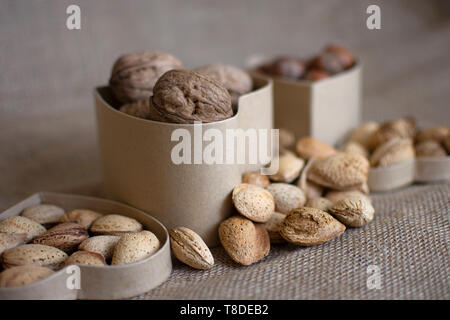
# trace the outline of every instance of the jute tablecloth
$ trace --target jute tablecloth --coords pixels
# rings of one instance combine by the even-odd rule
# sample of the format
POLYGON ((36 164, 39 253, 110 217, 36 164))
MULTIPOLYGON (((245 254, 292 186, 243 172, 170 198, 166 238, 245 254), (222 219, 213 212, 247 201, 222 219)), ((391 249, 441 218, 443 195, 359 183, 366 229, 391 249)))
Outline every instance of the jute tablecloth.
POLYGON ((376 212, 375 219, 365 227, 349 229, 339 238, 318 246, 302 248, 292 245, 274 245, 266 258, 260 262, 248 267, 239 266, 230 259, 221 246, 212 250, 216 263, 210 271, 196 271, 174 260, 174 270, 168 281, 151 291, 136 298, 141 299, 446 299, 450 299, 448 254, 447 249, 449 229, 450 183, 430 185, 418 185, 385 194, 371 195, 376 212), (381 289, 368 289, 367 278, 375 275, 366 271, 370 265, 378 266, 381 283, 381 289))

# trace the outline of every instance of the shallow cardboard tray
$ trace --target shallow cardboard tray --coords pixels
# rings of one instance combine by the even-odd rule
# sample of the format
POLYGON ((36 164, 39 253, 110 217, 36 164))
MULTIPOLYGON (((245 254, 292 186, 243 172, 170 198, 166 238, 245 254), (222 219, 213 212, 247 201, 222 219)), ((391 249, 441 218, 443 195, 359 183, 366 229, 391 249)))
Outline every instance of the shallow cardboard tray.
POLYGON ((72 274, 67 272, 67 267, 60 270, 51 276, 40 281, 22 287, 0 288, 0 299, 110 299, 127 298, 141 294, 148 291, 164 282, 170 275, 172 268, 168 231, 159 221, 141 211, 126 205, 109 200, 83 196, 45 192, 41 192, 33 195, 0 214, 0 221, 10 216, 19 215, 24 208, 41 203, 46 203, 58 205, 67 211, 79 208, 84 208, 107 214, 118 214, 134 218, 143 224, 144 228, 153 232, 161 242, 161 248, 153 255, 143 260, 129 265, 100 267, 94 266, 80 266, 81 274, 81 289, 69 289, 65 283, 72 274))
POLYGON ((386 167, 372 168, 370 170, 368 182, 369 188, 371 192, 380 192, 392 190, 417 182, 435 182, 439 181, 450 180, 450 157, 446 157, 444 158, 418 158, 386 167))
MULTIPOLYGON (((249 170, 258 170, 261 164, 213 164, 174 164, 171 159, 171 150, 179 141, 171 141, 171 134, 176 129, 186 129, 194 138, 194 125, 166 123, 132 117, 115 109, 107 86, 95 90, 95 96, 98 133, 105 192, 107 197, 133 206, 151 214, 161 221, 168 229, 180 226, 191 228, 201 236, 209 247, 219 244, 217 231, 219 223, 232 213, 231 192, 235 185, 240 184, 242 173, 249 170)), ((201 125, 203 132, 209 129, 219 130, 224 136, 227 129, 271 129, 273 125, 272 94, 272 84, 270 80, 254 77, 255 90, 240 97, 237 112, 232 118, 212 123, 205 123, 201 125)), ((192 146, 192 156, 195 151, 192 146)))
MULTIPOLYGON (((279 78, 272 78, 274 90, 274 119, 275 127, 290 130, 299 138, 303 136, 311 136, 328 144, 334 145, 360 122, 362 69, 361 62, 357 62, 352 68, 326 79, 314 82, 306 80, 292 81, 279 78)), ((249 71, 254 76, 269 77, 253 68, 249 71)))

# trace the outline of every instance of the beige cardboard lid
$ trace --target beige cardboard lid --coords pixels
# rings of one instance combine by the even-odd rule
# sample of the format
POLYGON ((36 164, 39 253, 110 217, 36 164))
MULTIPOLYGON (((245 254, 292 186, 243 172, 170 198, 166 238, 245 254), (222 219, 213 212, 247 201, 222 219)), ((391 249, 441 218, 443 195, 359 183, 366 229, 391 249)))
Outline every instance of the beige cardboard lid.
POLYGON ((159 221, 139 210, 126 205, 109 200, 76 195, 42 192, 33 195, 0 214, 0 219, 19 214, 27 207, 41 203, 46 203, 58 205, 67 211, 79 208, 90 209, 102 213, 114 213, 134 218, 141 222, 145 229, 152 231, 161 242, 161 248, 153 255, 136 263, 120 266, 107 266, 103 267, 93 266, 80 266, 81 274, 81 289, 69 289, 66 283, 71 274, 67 273, 67 266, 51 276, 40 281, 22 287, 0 288, 0 299, 107 299, 128 298, 148 291, 165 281, 169 276, 172 270, 169 238, 167 230, 159 221))

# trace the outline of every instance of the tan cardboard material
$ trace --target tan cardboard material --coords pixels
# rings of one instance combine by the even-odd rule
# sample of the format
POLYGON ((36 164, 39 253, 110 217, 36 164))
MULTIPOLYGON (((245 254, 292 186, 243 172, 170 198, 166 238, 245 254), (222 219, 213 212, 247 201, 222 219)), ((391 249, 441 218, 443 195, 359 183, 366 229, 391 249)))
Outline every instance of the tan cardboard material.
POLYGON ((440 158, 416 158, 416 168, 415 181, 420 182, 430 182, 437 181, 450 180, 450 156, 440 158))
POLYGON ((24 208, 41 203, 46 203, 58 205, 68 211, 77 208, 87 208, 102 213, 115 213, 135 218, 143 224, 144 228, 153 232, 161 242, 161 247, 154 255, 136 263, 120 266, 108 266, 104 267, 90 266, 80 266, 81 274, 81 289, 69 289, 66 284, 71 274, 67 272, 67 267, 60 270, 51 276, 42 280, 23 287, 0 288, 0 299, 114 299, 131 297, 148 291, 165 281, 169 276, 172 270, 169 239, 167 230, 160 222, 139 210, 126 205, 108 200, 82 196, 44 192, 33 195, 0 214, 0 219, 15 215, 19 215, 24 208))
MULTIPOLYGON (((273 78, 274 94, 274 117, 275 127, 287 129, 293 132, 297 138, 308 135, 331 145, 335 144, 360 122, 360 114, 362 79, 362 68, 361 63, 357 63, 353 68, 323 80, 314 82, 305 80, 295 81, 284 80, 280 78, 273 78)), ((251 74, 259 76, 265 76, 252 68, 251 74)))
MULTIPOLYGON (((136 118, 123 113, 112 107, 107 88, 96 88, 95 95, 99 141, 105 190, 107 197, 133 206, 151 214, 161 221, 168 228, 183 226, 192 229, 202 237, 209 247, 219 244, 217 230, 219 223, 232 213, 231 194, 233 187, 241 182, 241 176, 243 172, 260 168, 260 164, 174 164, 171 158, 172 148, 180 142, 171 140, 171 136, 175 129, 186 129, 194 137, 194 125, 166 123, 136 118)), ((272 83, 265 78, 253 77, 256 90, 240 97, 237 114, 231 118, 223 121, 201 124, 203 133, 208 129, 216 129, 224 135, 227 129, 272 129, 272 83)))

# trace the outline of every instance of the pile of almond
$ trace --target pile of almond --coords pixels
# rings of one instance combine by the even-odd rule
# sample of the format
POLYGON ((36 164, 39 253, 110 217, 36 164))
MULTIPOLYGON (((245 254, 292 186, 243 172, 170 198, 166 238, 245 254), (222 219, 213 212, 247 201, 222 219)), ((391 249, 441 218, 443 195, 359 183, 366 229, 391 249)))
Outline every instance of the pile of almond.
POLYGON ((157 237, 151 232, 143 229, 142 224, 135 219, 115 214, 103 215, 95 211, 84 209, 77 209, 66 213, 64 209, 54 205, 46 204, 41 204, 27 208, 18 216, 12 216, 0 221, 0 261, 4 270, 0 274, 0 287, 25 285, 42 279, 52 275, 55 271, 72 264, 101 266, 130 264, 139 261, 152 255, 159 249, 160 243, 157 237))

